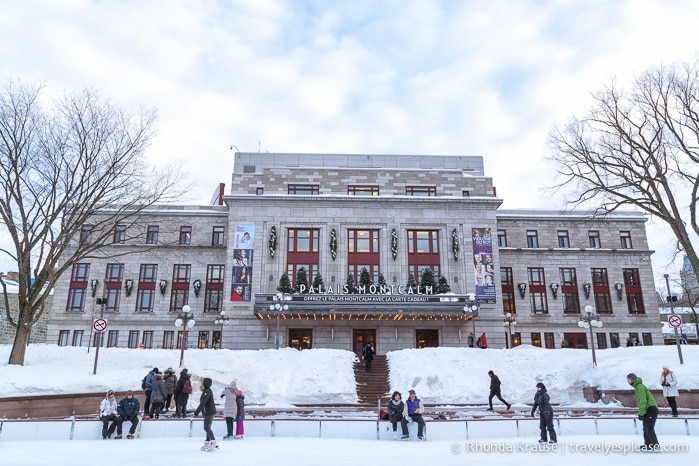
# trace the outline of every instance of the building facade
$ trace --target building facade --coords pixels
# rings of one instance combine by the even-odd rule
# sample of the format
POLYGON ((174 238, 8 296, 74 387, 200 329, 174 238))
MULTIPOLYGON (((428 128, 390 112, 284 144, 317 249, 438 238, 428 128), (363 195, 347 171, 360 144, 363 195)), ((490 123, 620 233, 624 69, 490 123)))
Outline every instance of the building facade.
POLYGON ((490 348, 526 344, 553 348, 564 344, 580 348, 613 346, 633 336, 647 344, 661 344, 662 335, 643 214, 617 212, 601 220, 586 212, 502 210, 491 177, 485 176, 482 157, 397 155, 236 153, 231 187, 219 206, 182 206, 151 210, 142 219, 138 234, 124 234, 123 227, 115 224, 114 243, 105 250, 105 259, 74 265, 72 273, 56 283, 47 340, 67 345, 88 342, 94 318, 101 317, 108 321, 102 344, 112 346, 176 348, 186 341, 188 346, 257 349, 279 346, 356 349, 370 341, 380 354, 395 349, 431 346, 467 346, 472 338, 485 334, 490 348), (188 331, 173 327, 183 305, 189 305, 197 323, 188 331), (577 326, 588 305, 605 325, 592 331, 577 326), (296 290, 277 299, 278 289, 296 290), (124 257, 109 253, 132 251, 124 257))

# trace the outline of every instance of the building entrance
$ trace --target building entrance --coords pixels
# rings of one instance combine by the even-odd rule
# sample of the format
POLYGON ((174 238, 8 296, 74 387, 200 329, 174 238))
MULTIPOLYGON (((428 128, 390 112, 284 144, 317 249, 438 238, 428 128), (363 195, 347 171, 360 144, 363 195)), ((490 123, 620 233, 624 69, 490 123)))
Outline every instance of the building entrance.
POLYGON ((435 329, 430 329, 422 330, 418 329, 416 332, 416 340, 417 348, 434 347, 439 347, 439 331, 435 329))
POLYGON ((358 357, 361 356, 363 350, 367 343, 371 343, 371 344, 374 349, 375 353, 377 349, 376 340, 376 330, 372 329, 353 329, 353 340, 352 349, 358 357))
POLYGON ((295 348, 300 350, 304 349, 308 349, 312 348, 312 329, 291 328, 288 332, 289 332, 289 347, 295 348))
POLYGON ((565 343, 561 346, 565 347, 577 349, 587 349, 588 347, 586 335, 585 333, 565 333, 563 338, 567 345, 567 347, 565 343))

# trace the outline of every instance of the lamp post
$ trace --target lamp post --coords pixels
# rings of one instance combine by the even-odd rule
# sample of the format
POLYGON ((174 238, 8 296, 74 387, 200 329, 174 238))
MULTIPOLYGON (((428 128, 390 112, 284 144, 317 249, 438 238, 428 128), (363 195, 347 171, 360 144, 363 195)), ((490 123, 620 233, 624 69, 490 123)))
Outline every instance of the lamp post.
POLYGON ((270 311, 276 311, 277 313, 276 331, 275 342, 276 349, 279 349, 280 343, 279 339, 280 323, 280 315, 282 311, 286 311, 290 308, 284 301, 288 299, 284 294, 280 292, 273 297, 274 303, 269 306, 270 311))
POLYGON ((221 328, 220 332, 219 349, 222 349, 223 331, 224 325, 228 324, 231 318, 225 315, 225 311, 222 310, 219 315, 215 320, 214 323, 218 325, 220 324, 221 328))
POLYGON ((467 295, 468 301, 465 305, 463 309, 464 314, 466 319, 470 319, 472 322, 472 332, 475 340, 476 336, 475 325, 475 320, 474 318, 478 316, 479 311, 480 303, 477 299, 475 293, 471 293, 467 295))
POLYGON ((594 367, 597 365, 595 353, 595 348, 593 336, 593 327, 601 328, 604 324, 599 320, 599 316, 593 313, 593 308, 589 305, 585 306, 585 311, 586 315, 581 317, 578 323, 578 327, 589 329, 592 354, 593 366, 594 367))
MULTIPOLYGON (((667 288, 668 296, 667 300, 669 301, 671 309, 671 315, 675 315, 673 300, 673 296, 671 294, 669 282, 669 274, 664 274, 665 279, 667 288)), ((674 326, 674 331, 676 343, 676 347, 677 347, 680 364, 683 365, 683 358, 681 348, 679 335, 678 328, 674 326)))
POLYGON ((513 348, 512 340, 512 336, 514 333, 515 328, 517 324, 515 316, 508 312, 504 315, 503 326, 505 327, 507 336, 506 335, 506 340, 508 344, 508 348, 513 348))
POLYGON ((184 305, 182 308, 182 312, 179 313, 175 321, 175 328, 183 328, 182 337, 181 353, 180 362, 180 369, 183 365, 184 351, 186 347, 187 343, 187 337, 188 333, 187 330, 192 328, 196 323, 193 313, 190 313, 190 309, 191 309, 189 305, 184 305))

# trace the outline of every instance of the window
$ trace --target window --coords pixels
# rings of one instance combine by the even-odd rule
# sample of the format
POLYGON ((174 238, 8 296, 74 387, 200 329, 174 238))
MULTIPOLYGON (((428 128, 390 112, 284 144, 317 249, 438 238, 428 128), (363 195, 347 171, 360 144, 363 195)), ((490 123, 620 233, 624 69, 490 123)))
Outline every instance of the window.
POLYGON ((527 247, 530 248, 537 248, 539 247, 538 238, 538 234, 536 230, 528 230, 526 231, 527 241, 527 247))
POLYGON ((545 348, 549 349, 553 349, 555 348, 555 344, 554 335, 553 333, 544 333, 545 348))
POLYGON ((103 297, 106 301, 106 305, 105 310, 108 312, 118 312, 119 308, 122 284, 124 265, 116 263, 106 264, 103 297))
POLYGON ((88 280, 90 268, 90 263, 77 263, 72 266, 71 279, 69 287, 66 311, 71 312, 80 312, 84 310, 85 302, 87 295, 88 280))
POLYGON ((375 185, 367 186, 356 185, 348 186, 348 195, 353 196, 379 196, 379 186, 373 186, 375 185))
POLYGON ((532 313, 537 314, 547 314, 548 310, 545 277, 543 268, 533 267, 527 269, 530 294, 530 301, 532 313))
POLYGON ((313 278, 319 271, 319 242, 320 230, 316 229, 289 229, 287 233, 287 274, 291 280, 292 286, 296 286, 296 274, 302 267, 306 270, 309 284, 312 284, 313 278))
POLYGON ((93 226, 91 225, 83 225, 81 229, 80 236, 80 243, 85 244, 90 244, 92 241, 91 234, 92 236, 93 226))
POLYGON ((163 336, 163 348, 166 349, 173 349, 174 347, 174 331, 164 331, 163 336))
POLYGON ((72 346, 78 346, 78 347, 82 346, 82 343, 84 332, 83 330, 75 330, 74 329, 73 334, 72 346))
POLYGON ((157 272, 158 264, 141 264, 140 266, 138 287, 136 299, 136 312, 153 312, 154 306, 157 272))
POLYGON ((115 227, 113 239, 113 243, 116 244, 124 244, 125 242, 126 230, 126 226, 124 225, 116 225, 115 227))
POLYGON ((198 334, 198 340, 197 347, 200 349, 205 349, 209 347, 209 332, 207 331, 199 331, 198 334))
POLYGON ((146 240, 146 244, 150 245, 154 245, 158 244, 159 226, 155 225, 149 225, 147 228, 146 240))
POLYGON ((128 344, 128 348, 138 348, 139 344, 139 336, 140 332, 138 331, 129 331, 128 344))
POLYGON ((288 195, 319 195, 319 185, 301 184, 289 184, 288 187, 288 195))
POLYGON ((59 333, 58 342, 58 346, 68 346, 68 340, 70 332, 69 330, 60 330, 59 333))
POLYGON ((561 248, 570 248, 570 243, 568 231, 564 230, 560 230, 557 232, 558 242, 558 247, 561 248))
POLYGON ((225 266, 221 264, 207 265, 206 283, 204 302, 204 313, 218 313, 222 310, 223 294, 223 289, 225 266))
POLYGON ((436 196, 436 186, 406 186, 406 195, 410 196, 421 197, 427 197, 436 196))
POLYGON ((561 292, 564 309, 564 314, 579 314, 580 310, 579 295, 575 268, 559 268, 560 282, 560 292, 561 292))
POLYGON ((262 187, 257 187, 256 190, 256 195, 260 196, 264 194, 264 188, 262 187))
POLYGON ((107 347, 117 347, 118 345, 118 339, 119 331, 115 330, 110 330, 108 333, 107 343, 107 347))
POLYGON ((191 268, 191 264, 173 264, 173 271, 170 303, 169 312, 179 312, 188 301, 190 282, 191 268))
POLYGON ((643 300, 642 291, 638 269, 622 269, 627 302, 627 307, 630 314, 645 314, 644 302, 643 300))
POLYGON ((597 342, 597 348, 600 349, 606 349, 607 347, 607 343, 606 336, 605 334, 600 332, 596 334, 597 342))
POLYGON ((594 248, 597 249, 601 248, 600 234, 599 231, 590 231, 588 232, 589 242, 590 248, 594 248))
POLYGON ((514 284, 512 268, 508 267, 501 267, 500 272, 503 306, 503 312, 516 313, 514 284))
POLYGON ((153 331, 144 331, 143 334, 143 338, 142 342, 145 349, 152 349, 153 347, 153 331))
POLYGON ((462 190, 462 197, 470 197, 470 191, 468 190, 462 190))
POLYGON ((616 348, 620 346, 620 338, 619 333, 614 332, 616 333, 610 333, 610 338, 611 346, 612 348, 616 348))
POLYGON ((185 331, 181 330, 177 332, 177 339, 176 348, 179 349, 185 347, 186 350, 189 335, 187 331, 185 331))
POLYGON ((497 233, 498 247, 502 248, 503 247, 507 247, 507 237, 506 230, 497 230, 497 233))
POLYGON ((592 290, 594 294, 596 312, 600 314, 611 314, 613 310, 612 311, 611 294, 610 296, 608 277, 606 268, 592 268, 592 290))
POLYGON ((646 346, 652 346, 653 342, 652 341, 652 334, 650 333, 642 333, 642 337, 643 345, 646 346))
POLYGON ((179 244, 182 245, 191 245, 192 226, 182 226, 180 227, 179 244))
POLYGON ((531 342, 532 346, 539 347, 541 347, 542 342, 541 339, 541 334, 539 333, 531 333, 531 342))
POLYGON ((440 274, 439 232, 436 230, 407 230, 408 244, 408 269, 418 283, 422 275, 423 270, 430 267, 436 279, 440 274))
POLYGON ((379 230, 360 230, 352 229, 348 231, 348 274, 352 274, 356 284, 358 284, 361 270, 365 268, 369 273, 373 284, 378 284, 379 269, 380 263, 379 230))
POLYGON ((214 226, 212 232, 212 246, 223 246, 224 244, 224 239, 225 227, 223 226, 214 226))
POLYGON ((632 244, 631 235, 630 231, 620 231, 621 250, 622 249, 631 249, 633 248, 632 244))

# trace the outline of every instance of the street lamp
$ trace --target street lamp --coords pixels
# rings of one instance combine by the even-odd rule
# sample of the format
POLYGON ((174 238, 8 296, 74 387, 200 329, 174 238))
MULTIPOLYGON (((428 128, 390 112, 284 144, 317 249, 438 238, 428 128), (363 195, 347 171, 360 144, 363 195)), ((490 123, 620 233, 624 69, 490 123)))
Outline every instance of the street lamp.
POLYGON ((480 303, 477 299, 475 293, 471 293, 467 295, 468 301, 465 305, 463 309, 465 321, 471 319, 472 323, 472 332, 475 339, 475 329, 475 317, 477 317, 479 312, 480 303))
POLYGON ((589 329, 590 333, 590 338, 592 354, 593 367, 597 365, 595 353, 595 348, 593 336, 593 327, 601 328, 604 324, 599 320, 599 316, 593 313, 593 308, 589 305, 585 306, 585 311, 586 315, 581 317, 578 323, 578 327, 589 329))
POLYGON ((219 349, 222 349, 223 331, 223 329, 224 325, 229 324, 230 319, 231 318, 225 315, 225 311, 222 310, 219 315, 215 320, 214 323, 221 326, 220 334, 219 339, 220 337, 219 344, 219 349))
POLYGON ((280 323, 280 315, 282 311, 286 311, 290 308, 284 301, 288 299, 285 295, 280 292, 273 297, 274 303, 269 306, 270 311, 277 311, 276 334, 275 341, 276 349, 279 349, 280 343, 279 339, 280 323))
POLYGON ((182 312, 179 313, 175 321, 175 328, 183 328, 182 335, 181 355, 180 360, 180 369, 183 365, 184 351, 186 347, 187 343, 187 336, 188 334, 187 329, 190 329, 196 324, 193 312, 190 315, 190 309, 191 309, 189 305, 184 305, 182 308, 182 312))
POLYGON ((508 343, 508 349, 513 347, 512 341, 512 337, 515 332, 515 328, 517 324, 515 316, 508 312, 504 315, 503 326, 507 329, 506 331, 507 337, 506 335, 506 340, 508 343))

